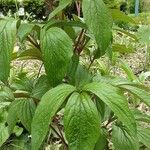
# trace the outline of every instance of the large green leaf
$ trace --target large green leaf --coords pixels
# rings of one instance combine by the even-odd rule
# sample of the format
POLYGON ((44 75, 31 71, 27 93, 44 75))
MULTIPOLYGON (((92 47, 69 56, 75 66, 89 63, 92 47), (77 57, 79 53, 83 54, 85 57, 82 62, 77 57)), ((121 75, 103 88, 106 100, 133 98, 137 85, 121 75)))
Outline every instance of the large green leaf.
POLYGON ((13 50, 16 39, 16 22, 18 21, 10 20, 0 20, 0 80, 6 81, 9 76, 10 68, 10 64, 13 50))
POLYGON ((70 85, 62 84, 52 89, 45 94, 42 98, 42 99, 37 108, 34 116, 33 119, 31 131, 32 135, 32 150, 36 150, 39 149, 46 136, 49 129, 49 124, 51 123, 52 119, 52 118, 56 113, 65 100, 68 96, 68 95, 72 93, 75 89, 74 87, 70 85))
POLYGON ((128 105, 127 101, 123 95, 122 91, 118 88, 113 86, 110 84, 101 83, 97 83, 93 82, 93 83, 88 84, 82 89, 88 91, 89 91, 93 93, 98 96, 101 100, 109 106, 119 119, 121 121, 125 124, 130 132, 134 135, 136 135, 136 126, 135 119, 133 115, 128 106, 128 105))
POLYGON ((59 5, 54 11, 50 13, 49 18, 50 20, 52 18, 61 11, 69 5, 72 1, 73 0, 60 0, 60 4, 59 5))
POLYGON ((73 54, 73 44, 71 40, 67 34, 61 29, 59 28, 54 27, 47 30, 43 29, 41 35, 41 46, 43 57, 44 64, 46 72, 48 75, 49 80, 52 85, 56 85, 64 78, 66 71, 67 73, 67 68, 73 54))
POLYGON ((22 101, 22 104, 19 109, 18 116, 18 117, 25 128, 30 132, 31 132, 31 126, 32 120, 36 107, 34 101, 31 99, 24 99, 26 100, 22 101))
POLYGON ((109 15, 109 11, 106 6, 102 0, 83 0, 83 6, 82 4, 83 10, 83 15, 86 23, 91 33, 94 34, 95 38, 99 48, 97 55, 100 56, 104 54, 109 45, 111 41, 112 34, 111 33, 112 23, 112 19, 110 13, 109 15))
POLYGON ((80 94, 78 93, 73 93, 69 99, 67 104, 65 108, 64 119, 65 134, 67 139, 69 143, 69 149, 72 150, 93 150, 96 143, 100 134, 100 121, 97 109, 96 108, 90 97, 85 93, 80 94))
POLYGON ((140 126, 139 125, 137 129, 138 133, 137 131, 138 137, 140 141, 141 142, 150 149, 150 128, 144 128, 140 126))
POLYGON ((139 139, 135 138, 128 134, 128 133, 124 127, 120 127, 115 125, 113 125, 112 138, 112 140, 115 150, 137 150, 139 149, 138 140, 139 139))
POLYGON ((127 85, 123 84, 125 85, 120 85, 118 86, 130 92, 139 98, 146 104, 149 106, 150 106, 150 94, 148 90, 147 92, 144 88, 140 88, 140 87, 133 84, 125 84, 127 85))

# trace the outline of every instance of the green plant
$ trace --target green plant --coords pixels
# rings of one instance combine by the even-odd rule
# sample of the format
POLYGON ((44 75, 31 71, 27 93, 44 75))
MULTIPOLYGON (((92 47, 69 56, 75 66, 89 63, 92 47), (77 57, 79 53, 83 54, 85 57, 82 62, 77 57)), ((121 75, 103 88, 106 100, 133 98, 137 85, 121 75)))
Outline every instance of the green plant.
POLYGON ((139 29, 137 34, 140 42, 141 44, 146 45, 146 55, 147 60, 146 64, 147 62, 145 69, 149 69, 150 61, 150 26, 148 25, 146 26, 141 26, 139 29))
MULTIPOLYGON (((30 149, 35 150, 42 149, 59 139, 62 149, 79 150, 93 150, 108 149, 109 145, 109 141, 112 141, 114 148, 122 150, 137 150, 144 145, 150 149, 149 140, 149 127, 142 128, 142 122, 146 125, 150 122, 149 116, 139 111, 134 104, 133 100, 137 98, 150 107, 150 100, 149 88, 140 83, 125 79, 113 77, 106 71, 107 76, 100 76, 92 67, 95 60, 107 54, 111 57, 113 52, 112 45, 117 49, 121 45, 112 44, 112 27, 116 20, 118 20, 120 15, 123 16, 121 21, 134 23, 132 19, 117 11, 108 9, 102 0, 90 0, 76 1, 77 11, 78 16, 72 14, 73 20, 69 20, 68 17, 63 10, 73 2, 70 0, 61 0, 59 5, 49 16, 49 20, 44 23, 25 23, 21 21, 8 18, 0 19, 0 74, 1 85, 0 98, 0 128, 2 132, 0 132, 0 146, 4 149, 11 148, 30 149), (11 61, 16 60, 36 59, 42 62, 38 72, 32 75, 24 72, 22 68, 18 71, 11 67, 11 61), (14 45, 17 41, 20 45, 20 50, 16 52, 13 51, 14 45), (125 95, 127 92, 131 100, 128 101, 125 95), (45 70, 44 74, 40 73, 43 65, 45 70), (81 7, 83 14, 83 18, 81 18, 81 7), (141 147, 138 143, 143 143, 141 147), (27 136, 31 135, 31 139, 27 136)), ((119 28, 115 27, 115 31, 120 32, 129 36, 135 38, 133 35, 119 28)))

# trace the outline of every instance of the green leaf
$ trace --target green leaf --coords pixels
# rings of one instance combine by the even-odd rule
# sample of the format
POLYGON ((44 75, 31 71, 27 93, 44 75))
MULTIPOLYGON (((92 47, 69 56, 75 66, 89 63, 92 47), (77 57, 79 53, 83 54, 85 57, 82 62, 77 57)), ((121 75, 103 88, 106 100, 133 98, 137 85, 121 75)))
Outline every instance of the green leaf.
POLYGON ((54 11, 50 13, 49 17, 49 21, 51 19, 57 14, 69 5, 72 1, 73 0, 60 0, 60 4, 59 5, 54 11))
POLYGON ((109 119, 113 114, 113 113, 109 107, 102 101, 98 98, 96 98, 95 102, 96 100, 96 105, 98 110, 101 117, 102 122, 103 122, 109 119))
POLYGON ((52 118, 56 113, 65 100, 75 89, 74 87, 70 85, 62 84, 52 89, 45 94, 42 98, 42 99, 39 104, 36 110, 35 114, 33 118, 31 131, 32 135, 32 150, 36 150, 39 149, 46 136, 49 129, 49 124, 51 124, 52 118))
POLYGON ((12 60, 19 59, 21 60, 32 59, 42 60, 42 55, 39 49, 33 46, 34 45, 29 45, 31 46, 29 47, 25 50, 17 53, 18 52, 13 53, 12 60))
POLYGON ((121 121, 126 125, 129 131, 135 136, 136 134, 136 126, 135 119, 133 115, 128 106, 128 105, 127 101, 123 95, 122 91, 118 88, 111 85, 112 84, 98 83, 93 83, 95 82, 88 84, 82 89, 88 91, 89 91, 93 93, 99 97, 102 101, 108 105, 119 119, 121 121))
POLYGON ((69 143, 69 149, 72 150, 93 150, 96 143, 100 134, 100 121, 97 109, 96 108, 90 97, 85 93, 80 94, 78 93, 73 93, 69 99, 67 104, 65 108, 64 119, 65 134, 67 139, 69 143))
POLYGON ((134 95, 139 98, 146 104, 149 106, 150 106, 150 95, 149 91, 147 91, 143 88, 141 87, 140 89, 140 87, 133 84, 125 84, 123 85, 119 85, 119 87, 123 88, 123 89, 128 91, 134 95))
POLYGON ((41 99, 41 98, 50 88, 50 84, 49 86, 48 80, 46 75, 43 75, 39 77, 33 88, 32 93, 32 97, 36 98, 37 99, 41 99))
POLYGON ((134 73, 127 63, 123 61, 121 59, 119 60, 120 62, 120 68, 122 68, 125 72, 127 74, 127 78, 131 81, 136 81, 137 79, 136 75, 134 73))
POLYGON ((113 43, 112 48, 114 52, 125 53, 133 53, 134 51, 135 50, 131 47, 127 47, 126 45, 118 44, 114 44, 113 43))
POLYGON ((9 145, 8 147, 8 144, 4 144, 1 148, 1 150, 31 150, 31 145, 29 139, 28 134, 22 134, 21 136, 17 137, 13 137, 13 140, 10 140, 9 145))
POLYGON ((138 30, 137 35, 139 39, 140 42, 146 44, 150 44, 150 28, 147 24, 147 26, 141 26, 138 30))
POLYGON ((9 137, 8 128, 4 125, 6 124, 0 124, 0 148, 2 145, 9 137))
POLYGON ((18 99, 20 100, 16 100, 11 103, 8 113, 7 121, 8 125, 9 132, 12 133, 17 121, 20 120, 24 127, 30 132, 31 130, 31 124, 32 120, 36 107, 34 101, 31 99, 18 99))
POLYGON ((16 25, 17 21, 11 20, 0 20, 0 70, 1 68, 0 75, 0 80, 5 81, 6 81, 9 76, 10 68, 10 64, 13 50, 16 39, 16 25))
POLYGON ((83 0, 83 6, 82 4, 83 11, 83 15, 86 23, 91 33, 94 34, 95 38, 99 48, 98 51, 98 55, 101 56, 105 54, 106 50, 108 47, 111 41, 112 35, 111 31, 112 25, 112 19, 110 14, 109 11, 106 6, 102 0, 83 0))
POLYGON ((18 113, 22 104, 24 104, 22 102, 24 101, 21 100, 16 100, 12 102, 9 109, 7 119, 9 133, 12 133, 16 124, 16 123, 18 120, 18 113))
POLYGON ((34 101, 31 99, 26 99, 22 101, 22 104, 19 109, 18 116, 18 117, 25 128, 30 132, 31 132, 31 124, 32 120, 36 107, 34 101))
POLYGON ((18 138, 23 132, 23 128, 18 126, 15 126, 14 130, 13 131, 13 132, 18 138))
POLYGON ((70 20, 71 21, 61 20, 52 20, 48 22, 45 26, 46 29, 49 29, 51 27, 77 27, 85 29, 87 29, 87 28, 86 24, 82 22, 79 20, 80 21, 76 21, 70 20))
POLYGON ((144 83, 150 76, 150 71, 146 71, 148 72, 142 72, 139 76, 139 78, 140 82, 144 83))
POLYGON ((112 136, 112 141, 114 145, 115 150, 139 150, 138 139, 136 139, 129 134, 124 127, 120 127, 115 125, 113 125, 112 136))
POLYGON ((10 102, 0 102, 0 109, 2 109, 10 105, 10 102))
POLYGON ((19 27, 18 29, 18 33, 17 34, 21 42, 24 40, 33 29, 35 25, 33 24, 26 23, 22 23, 19 27))
POLYGON ((78 56, 75 54, 73 55, 68 67, 67 75, 69 79, 68 79, 70 84, 76 85, 75 84, 75 78, 76 80, 75 76, 79 63, 79 56, 78 56))
POLYGON ((43 29, 41 35, 41 46, 43 57, 44 64, 46 72, 48 76, 50 83, 54 86, 61 82, 64 77, 66 72, 67 72, 67 68, 73 54, 73 44, 71 40, 67 34, 66 34, 62 29, 54 27, 47 30, 43 29))
POLYGON ((64 26, 63 30, 64 28, 64 30, 73 41, 77 40, 76 39, 76 33, 74 28, 70 26, 64 26))
POLYGON ((132 38, 132 40, 133 38, 136 43, 138 40, 137 36, 133 33, 131 33, 118 27, 114 27, 113 30, 115 30, 128 36, 132 38))
POLYGON ((126 15, 122 12, 116 9, 110 9, 112 17, 114 21, 118 21, 126 23, 130 23, 135 24, 135 22, 132 18, 127 15, 126 15))
POLYGON ((140 141, 146 146, 150 149, 150 128, 144 128, 140 126, 138 126, 137 130, 137 134, 140 141))
POLYGON ((136 120, 139 121, 147 123, 150 123, 150 116, 149 115, 144 113, 137 109, 133 109, 132 111, 136 120))
POLYGON ((76 87, 80 88, 88 83, 90 83, 92 80, 92 76, 86 68, 83 68, 85 67, 79 64, 76 71, 75 76, 75 83, 76 87))

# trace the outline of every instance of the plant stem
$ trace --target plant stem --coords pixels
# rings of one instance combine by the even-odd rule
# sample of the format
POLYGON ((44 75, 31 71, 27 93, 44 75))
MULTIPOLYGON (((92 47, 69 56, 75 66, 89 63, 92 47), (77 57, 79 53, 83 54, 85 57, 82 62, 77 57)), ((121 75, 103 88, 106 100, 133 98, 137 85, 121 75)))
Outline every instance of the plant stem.
POLYGON ((78 12, 78 17, 80 17, 81 13, 81 3, 76 1, 75 4, 76 2, 77 14, 78 12))
POLYGON ((115 117, 111 117, 110 119, 109 117, 107 124, 104 126, 107 128, 109 124, 116 120, 116 118, 115 117))
POLYGON ((28 93, 13 93, 14 97, 17 98, 31 98, 37 102, 37 101, 41 101, 40 100, 30 96, 28 93))
POLYGON ((82 29, 80 33, 77 41, 75 45, 74 51, 76 54, 76 51, 79 55, 78 48, 79 44, 82 37, 84 33, 84 29, 82 29))
POLYGON ((18 11, 19 11, 17 3, 17 0, 15 0, 15 5, 17 14, 17 18, 19 18, 18 11))
POLYGON ((39 69, 37 76, 37 78, 39 78, 43 65, 43 63, 42 63, 39 69))
POLYGON ((33 41, 33 40, 29 35, 27 38, 29 42, 37 48, 40 49, 40 46, 38 44, 33 41))

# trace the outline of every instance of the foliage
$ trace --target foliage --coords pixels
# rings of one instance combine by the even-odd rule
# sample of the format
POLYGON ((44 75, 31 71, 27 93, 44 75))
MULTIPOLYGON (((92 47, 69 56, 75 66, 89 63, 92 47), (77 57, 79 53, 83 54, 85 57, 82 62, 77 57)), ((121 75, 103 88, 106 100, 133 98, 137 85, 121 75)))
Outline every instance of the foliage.
MULTIPOLYGON (((32 150, 44 149, 52 146, 59 142, 61 149, 80 150, 92 150, 113 148, 119 150, 125 149, 136 150, 144 146, 149 148, 149 130, 148 123, 150 123, 150 116, 136 109, 141 102, 150 107, 150 98, 149 87, 145 86, 144 82, 148 77, 150 72, 143 74, 138 78, 127 64, 119 59, 118 57, 125 53, 133 53, 132 49, 130 45, 118 43, 114 40, 114 34, 117 34, 128 37, 133 43, 139 40, 135 34, 127 31, 119 27, 118 23, 135 24, 134 20, 120 11, 108 8, 102 0, 85 0, 79 1, 61 0, 59 4, 49 16, 47 21, 40 22, 25 22, 19 19, 8 18, 8 17, 0 19, 0 54, 0 132, 0 145, 2 149, 19 149, 17 148, 32 150), (11 63, 15 60, 38 60, 42 64, 37 73, 32 74, 24 72, 23 69, 16 71, 11 63), (110 73, 110 66, 116 65, 117 60, 120 62, 120 66, 127 74, 129 78, 122 78, 114 76, 110 73), (72 4, 76 6, 76 15, 71 13, 71 19, 66 13, 66 9, 72 6, 72 4), (100 60, 107 57, 108 63, 106 67, 100 60), (19 51, 13 51, 15 44, 21 45, 19 51), (114 144, 110 148, 110 140, 114 144), (98 65, 92 65, 98 61, 98 65), (41 72, 43 66, 44 73, 41 72)), ((145 39, 145 35, 139 34, 143 37, 140 39, 145 39)))

